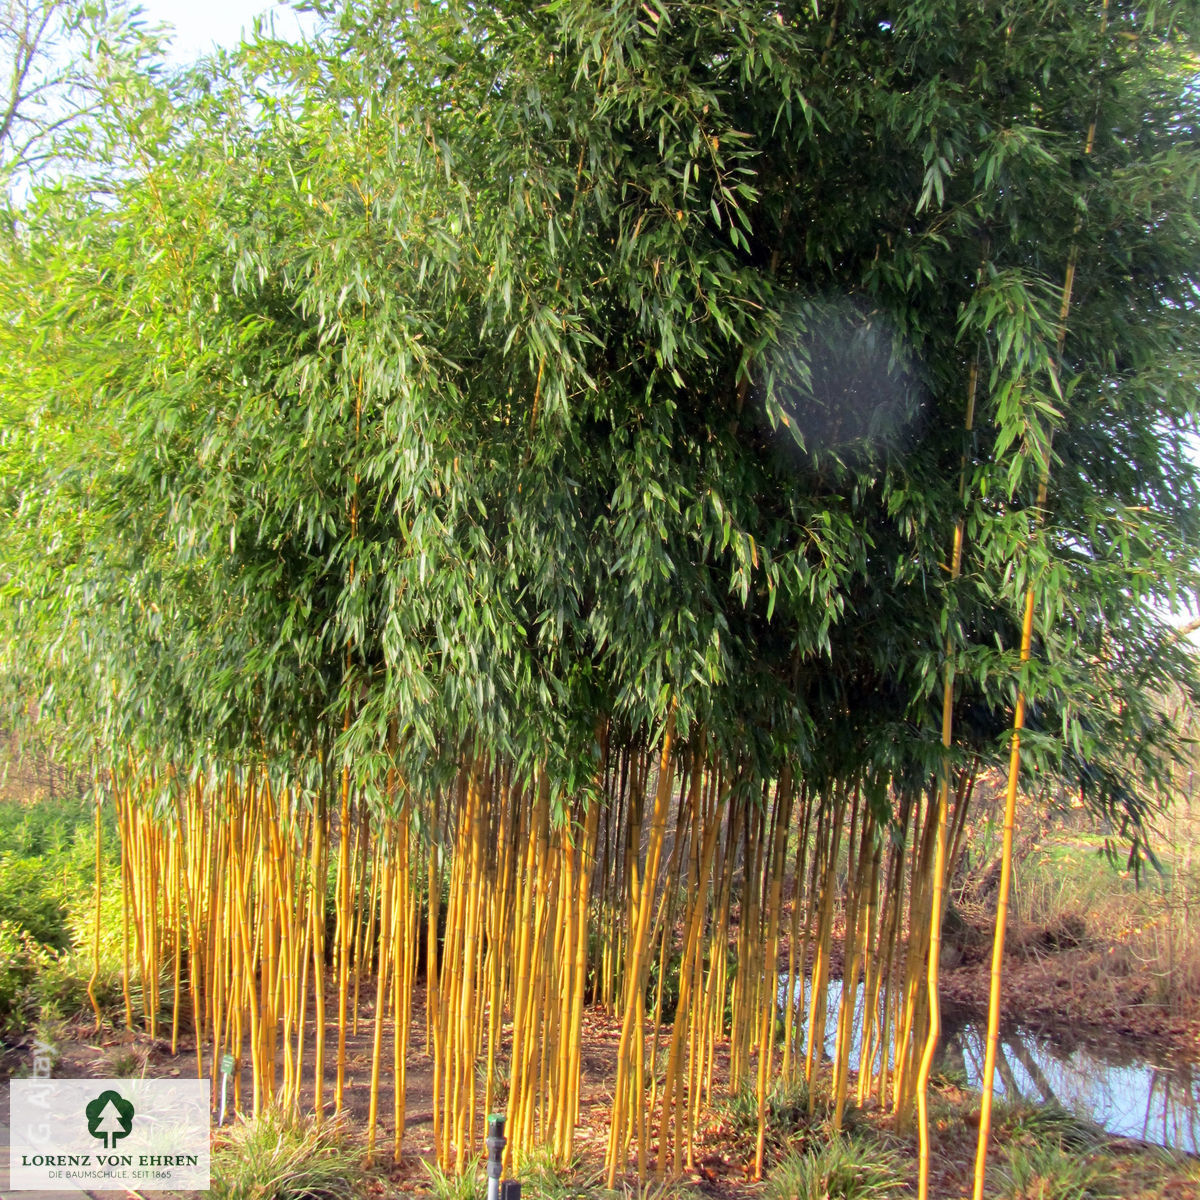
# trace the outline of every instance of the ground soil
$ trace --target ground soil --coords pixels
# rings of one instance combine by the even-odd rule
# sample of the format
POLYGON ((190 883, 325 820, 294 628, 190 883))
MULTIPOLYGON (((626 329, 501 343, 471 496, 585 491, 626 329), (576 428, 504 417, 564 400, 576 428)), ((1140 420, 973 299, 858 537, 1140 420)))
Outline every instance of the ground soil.
MULTIPOLYGON (((392 1096, 390 1075, 382 1080, 379 1109, 383 1116, 378 1133, 382 1164, 365 1182, 366 1190, 381 1197, 429 1194, 434 1190, 427 1164, 433 1157, 432 1071, 424 1051, 423 998, 417 991, 412 1048, 407 1061, 407 1110, 401 1162, 390 1161, 392 1096)), ((183 1034, 173 1054, 168 1038, 106 1027, 98 1036, 88 1022, 80 1021, 60 1028, 60 1059, 54 1073, 60 1077, 99 1078, 142 1073, 155 1077, 190 1076, 196 1071, 195 1041, 183 1034)), ((582 1114, 576 1140, 580 1196, 590 1195, 601 1173, 611 1105, 609 1082, 613 1077, 620 1022, 597 1009, 584 1015, 582 1114)), ((725 1200, 762 1190, 752 1179, 753 1139, 717 1105, 699 1132, 695 1162, 683 1181, 695 1195, 725 1200)), ((932 1100, 934 1152, 930 1195, 936 1200, 968 1196, 977 1134, 978 1097, 950 1085, 939 1088, 932 1100)), ((358 1031, 348 1036, 345 1105, 349 1136, 365 1142, 372 1030, 370 1002, 361 1003, 358 1031)), ((1170 1196, 1177 1200, 1200 1200, 1200 1186, 1173 1179, 1167 1186, 1156 1176, 1139 1187, 1139 1144, 1114 1138, 1108 1149, 1128 1155, 1126 1196, 1170 1196)), ((915 1186, 915 1137, 896 1135, 886 1114, 869 1109, 852 1115, 852 1125, 871 1128, 896 1148, 907 1162, 915 1186)), ((11 1045, 0 1059, 0 1079, 27 1072, 32 1053, 32 1038, 11 1045)), ((325 1109, 332 1117, 335 1074, 336 1025, 331 1022, 326 1041, 325 1109)), ((623 1180, 627 1196, 636 1188, 636 1171, 623 1180)), ((306 1059, 311 1075, 313 1031, 310 1026, 306 1059)), ((967 968, 951 974, 968 983, 975 978, 967 968)), ((332 993, 327 1011, 337 1012, 332 993)), ((311 1084, 303 1102, 311 1104, 311 1084)), ((211 1075, 211 1063, 205 1063, 205 1075, 211 1075)))
MULTIPOLYGON (((424 1053, 420 1028, 413 1030, 416 1046, 407 1059, 407 1112, 401 1162, 391 1162, 393 1092, 389 1076, 382 1080, 378 1111, 386 1115, 378 1131, 382 1162, 368 1190, 380 1194, 428 1195, 434 1189, 426 1163, 433 1161, 432 1065, 424 1053)), ((65 1028, 55 1075, 66 1078, 102 1078, 142 1073, 154 1077, 191 1076, 196 1068, 194 1041, 183 1036, 172 1055, 169 1041, 138 1032, 107 1030, 98 1035, 82 1023, 65 1028)), ((613 1075, 620 1024, 617 1020, 593 1009, 584 1015, 583 1076, 581 1123, 576 1133, 577 1177, 584 1185, 581 1195, 590 1193, 585 1181, 600 1179, 612 1102, 608 1084, 613 1075)), ((716 1110, 706 1121, 699 1136, 694 1167, 684 1178, 699 1195, 725 1200, 760 1189, 752 1183, 754 1140, 716 1110)), ((967 1120, 942 1117, 937 1122, 938 1151, 933 1170, 933 1197, 959 1197, 969 1179, 974 1143, 967 1120)), ((371 1048, 370 1007, 362 1007, 358 1034, 348 1036, 345 1115, 351 1136, 365 1141, 371 1048)), ((13 1045, 0 1061, 0 1078, 27 1071, 33 1043, 13 1045)), ((335 1071, 332 1065, 337 1027, 328 1029, 328 1063, 325 1075, 326 1112, 332 1117, 335 1071)), ((623 1182, 630 1193, 635 1189, 636 1172, 632 1170, 623 1182)), ((311 1106, 311 1085, 302 1101, 311 1106)))

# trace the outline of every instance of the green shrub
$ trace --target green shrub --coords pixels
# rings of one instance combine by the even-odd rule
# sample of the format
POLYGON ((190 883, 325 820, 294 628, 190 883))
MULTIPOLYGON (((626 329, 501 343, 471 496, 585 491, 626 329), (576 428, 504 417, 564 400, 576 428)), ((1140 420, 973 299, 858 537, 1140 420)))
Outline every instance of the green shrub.
POLYGON ((66 910, 62 903, 63 882, 57 869, 58 865, 52 857, 19 857, 6 850, 0 857, 0 920, 21 927, 41 945, 57 950, 65 949, 69 944, 66 910))
MULTIPOLYGON (((661 1019, 665 1024, 673 1021, 678 1007, 682 953, 678 950, 672 950, 668 955, 662 989, 661 1008, 661 1019)), ((652 1012, 657 1001, 661 960, 657 954, 652 961, 647 976, 645 1003, 648 1012, 652 1012)))
MULTIPOLYGON (((77 797, 42 799, 29 804, 18 801, 0 803, 0 843, 16 857, 23 858, 48 856, 57 858, 77 843, 83 842, 91 846, 94 810, 90 801, 77 797)), ((110 832, 115 828, 110 817, 107 823, 110 832)))
MULTIPOLYGON (((94 891, 94 810, 88 801, 78 798, 69 800, 47 800, 31 803, 0 802, 0 918, 21 925, 42 945, 60 951, 80 942, 80 929, 92 930, 94 891)), ((117 879, 119 856, 116 834, 110 817, 105 821, 104 846, 105 891, 114 897, 116 907, 106 914, 102 926, 119 937, 121 892, 117 879)))
MULTIPOLYGON (((0 931, 0 1031, 28 1025, 39 1017, 68 1018, 91 1008, 86 989, 93 970, 95 916, 94 872, 95 868, 94 809, 89 801, 79 797, 26 803, 0 802, 0 931)), ((95 989, 102 1008, 120 1003, 123 915, 117 843, 110 813, 106 818, 100 922, 100 972, 95 989)))
POLYGON ((19 924, 0 918, 0 1034, 28 1023, 34 982, 52 956, 19 924))
MULTIPOLYGON (((31 998, 41 1011, 70 1019, 92 1011, 87 989, 93 968, 92 955, 90 949, 44 957, 31 987, 31 998)), ((120 958, 106 957, 103 953, 94 990, 101 1012, 113 1011, 123 1006, 120 958)))

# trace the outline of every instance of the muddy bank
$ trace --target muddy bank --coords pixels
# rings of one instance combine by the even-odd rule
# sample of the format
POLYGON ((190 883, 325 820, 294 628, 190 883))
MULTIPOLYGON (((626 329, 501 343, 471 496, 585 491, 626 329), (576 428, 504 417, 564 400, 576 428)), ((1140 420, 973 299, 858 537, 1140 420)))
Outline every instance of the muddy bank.
MULTIPOLYGON (((1001 985, 1002 1011, 1005 1022, 1063 1037, 1109 1041, 1117 1037, 1129 1043, 1168 1051, 1192 1063, 1200 1063, 1200 1009, 1194 1006, 1190 1013, 1176 1013, 1154 999, 1154 981, 1147 974, 1115 969, 1110 951, 1083 946, 1034 953, 1020 946, 1005 959, 1001 985)), ((987 1016, 991 961, 982 957, 941 972, 939 995, 964 1015, 987 1016)))

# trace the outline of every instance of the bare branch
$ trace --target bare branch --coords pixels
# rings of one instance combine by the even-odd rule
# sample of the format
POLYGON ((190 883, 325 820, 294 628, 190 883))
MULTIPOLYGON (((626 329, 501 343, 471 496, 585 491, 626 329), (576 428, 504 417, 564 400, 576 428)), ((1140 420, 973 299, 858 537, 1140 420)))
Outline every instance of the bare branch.
POLYGON ((44 0, 39 4, 32 4, 25 0, 7 0, 4 19, 0 23, 0 51, 7 69, 8 81, 6 106, 0 116, 0 162, 12 144, 14 127, 31 97, 41 91, 45 85, 40 85, 27 92, 23 89, 35 62, 46 53, 47 32, 51 21, 62 5, 62 0, 44 0))

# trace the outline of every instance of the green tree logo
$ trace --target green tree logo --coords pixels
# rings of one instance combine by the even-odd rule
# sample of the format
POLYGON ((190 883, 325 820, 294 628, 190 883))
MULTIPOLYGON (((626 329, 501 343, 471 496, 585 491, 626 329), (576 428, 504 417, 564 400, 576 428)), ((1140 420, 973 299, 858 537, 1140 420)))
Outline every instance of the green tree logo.
POLYGON ((106 1149, 113 1149, 117 1141, 130 1133, 135 1112, 134 1104, 112 1089, 103 1092, 86 1105, 85 1112, 89 1133, 94 1137, 103 1141, 106 1149))

